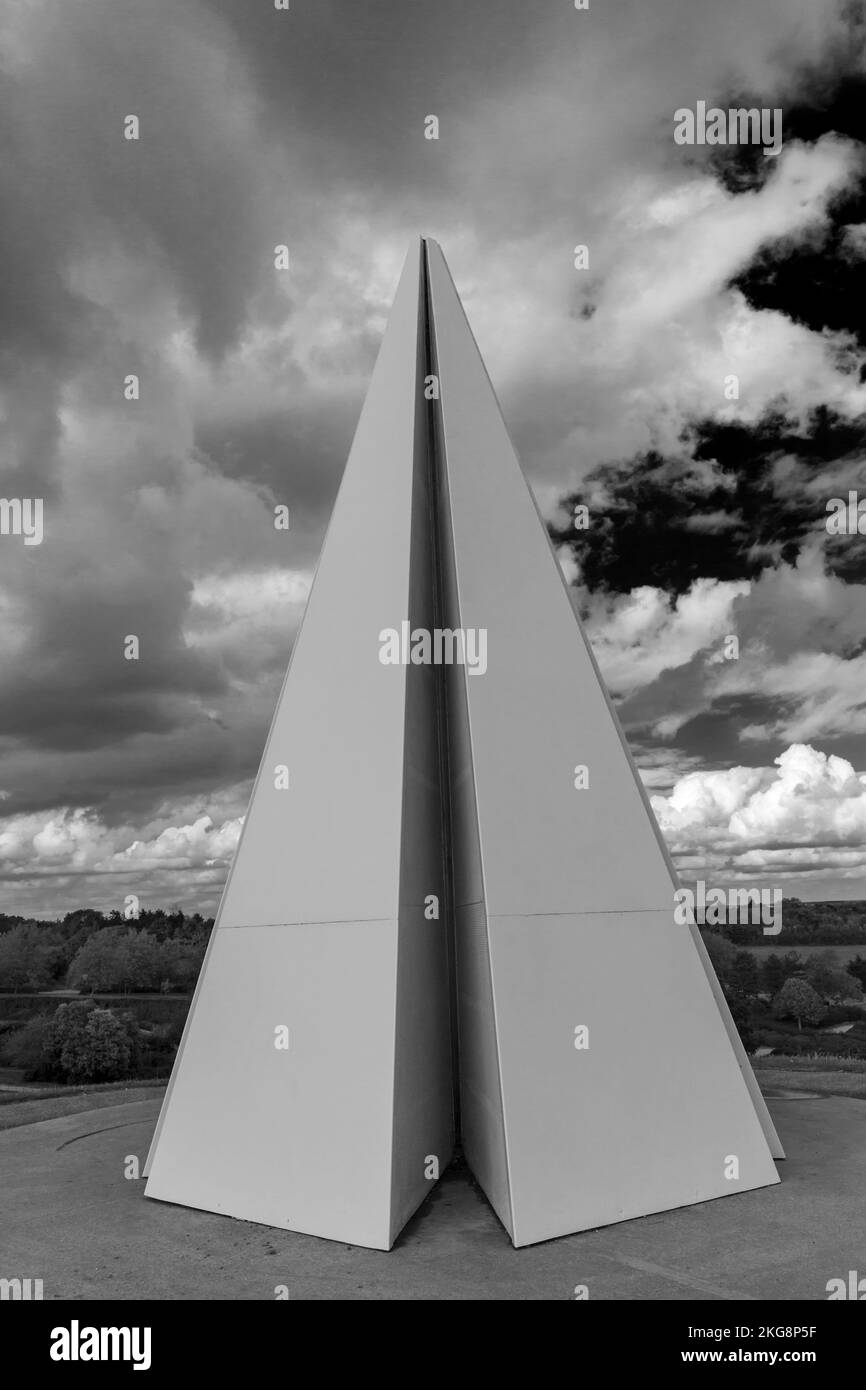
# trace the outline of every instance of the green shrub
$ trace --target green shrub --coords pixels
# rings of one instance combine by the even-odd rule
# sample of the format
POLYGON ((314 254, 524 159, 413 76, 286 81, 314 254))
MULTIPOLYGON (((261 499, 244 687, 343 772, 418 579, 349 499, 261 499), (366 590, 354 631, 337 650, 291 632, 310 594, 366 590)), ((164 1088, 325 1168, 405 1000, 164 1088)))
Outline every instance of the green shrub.
POLYGON ((83 1001, 59 1005, 52 1019, 38 1014, 3 1040, 2 1056, 7 1065, 23 1068, 26 1080, 77 1083, 118 1080, 130 1076, 135 1055, 135 1045, 128 1021, 117 1017, 112 1011, 83 1001))
POLYGON ((80 1003, 60 1005, 52 1022, 52 1032, 49 1043, 58 1060, 65 1080, 72 1082, 111 1081, 128 1075, 132 1049, 124 1023, 108 1009, 92 1008, 80 1003))
POLYGON ((43 1015, 37 1015, 4 1037, 0 1052, 0 1059, 5 1065, 24 1069, 24 1081, 48 1081, 61 1079, 53 1062, 53 1055, 51 1043, 53 1020, 43 1015))

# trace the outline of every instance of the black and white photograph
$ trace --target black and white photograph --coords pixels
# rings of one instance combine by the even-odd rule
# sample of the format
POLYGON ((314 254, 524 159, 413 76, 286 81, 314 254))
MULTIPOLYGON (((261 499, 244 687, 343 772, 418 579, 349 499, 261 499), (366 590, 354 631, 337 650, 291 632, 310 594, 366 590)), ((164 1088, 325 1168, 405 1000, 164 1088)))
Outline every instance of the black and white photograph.
MULTIPOLYGON (((829 1370, 852 1326, 815 1305, 866 1299, 866 10, 848 0, 0 0, 0 1304, 27 1371, 177 1370, 171 1339, 217 1301, 240 1329, 257 1302, 576 1302, 574 1337, 665 1335, 654 1365, 797 1362, 829 1370)), ((299 1325, 272 1310, 265 1341, 299 1325)))

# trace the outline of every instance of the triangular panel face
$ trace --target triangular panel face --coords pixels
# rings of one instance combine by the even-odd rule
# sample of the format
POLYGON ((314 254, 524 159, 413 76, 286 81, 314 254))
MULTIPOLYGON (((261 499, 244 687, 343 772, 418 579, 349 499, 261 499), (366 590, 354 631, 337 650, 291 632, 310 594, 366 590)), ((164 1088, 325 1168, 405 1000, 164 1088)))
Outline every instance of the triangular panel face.
MULTIPOLYGON (((479 937, 487 939, 493 1015, 480 1020, 485 1036, 496 1036, 511 1220, 490 1196, 517 1245, 778 1181, 744 1053, 737 1054, 691 931, 674 923, 673 873, 613 711, 507 433, 491 386, 438 246, 428 241, 430 309, 441 400, 441 459, 448 494, 456 594, 455 624, 486 635, 486 671, 461 669, 480 843, 480 879, 475 867, 475 837, 454 845, 459 1017, 464 1034, 479 1024, 477 997, 461 998, 461 948, 474 957, 479 937)), ((489 1149, 498 1144, 498 1116, 470 1090, 461 1095, 462 1123, 487 1129, 489 1149)))
POLYGON ((424 920, 428 895, 444 896, 438 740, 417 668, 382 664, 380 629, 427 618, 431 583, 427 418, 423 395, 424 336, 422 248, 407 260, 331 522, 150 1154, 148 1196, 354 1243, 388 1249, 403 1223, 430 1190, 434 1155, 441 1170, 450 1162, 453 1132, 447 949, 442 924, 424 920))

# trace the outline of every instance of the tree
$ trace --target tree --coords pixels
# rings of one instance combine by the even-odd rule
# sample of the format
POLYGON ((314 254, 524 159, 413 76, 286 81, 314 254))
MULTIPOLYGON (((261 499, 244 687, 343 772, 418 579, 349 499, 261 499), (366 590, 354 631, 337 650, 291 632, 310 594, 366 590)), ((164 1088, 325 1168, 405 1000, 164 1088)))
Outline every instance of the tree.
POLYGON ((745 1000, 756 997, 759 991, 759 976, 758 967, 754 957, 750 951, 740 950, 735 954, 728 973, 728 981, 731 992, 745 1000))
POLYGON ((130 930, 119 937, 117 944, 115 987, 125 991, 150 991, 158 989, 162 978, 162 954, 160 943, 146 931, 130 930))
POLYGON ((838 1002, 862 998, 862 986, 842 965, 836 952, 831 950, 826 950, 817 953, 810 958, 806 966, 805 977, 822 999, 828 1002, 838 1002))
POLYGON ((719 934, 709 931, 702 931, 701 934, 715 972, 721 984, 727 988, 737 953, 732 944, 719 934))
POLYGON ((76 953, 93 934, 105 925, 103 914, 93 909, 78 909, 66 914, 59 926, 59 930, 66 943, 66 957, 69 962, 76 953))
POLYGON ((782 957, 774 952, 769 954, 761 961, 760 972, 760 981, 763 991, 772 997, 778 993, 787 977, 792 972, 787 971, 782 957))
POLYGON ((729 1006, 732 1018, 740 1037, 743 1046, 747 1053, 752 1053, 757 1045, 758 1040, 753 1029, 750 1011, 743 997, 735 996, 730 999, 729 1006))
POLYGON ((9 1066, 23 1069, 25 1081, 52 1081, 63 1080, 59 1068, 53 1065, 53 1017, 38 1014, 5 1036, 0 1047, 0 1061, 9 1066))
POLYGON ((124 991, 145 991, 159 989, 164 973, 160 944, 148 932, 132 929, 121 931, 115 926, 108 926, 94 933, 84 944, 74 957, 69 972, 70 983, 79 988, 93 992, 124 991))
POLYGON ((862 988, 866 989, 866 958, 861 957, 859 954, 847 963, 847 969, 848 973, 859 982, 862 988))
POLYGON ((207 940, 191 940, 182 938, 165 940, 161 946, 162 969, 162 979, 160 988, 166 991, 174 988, 189 991, 194 987, 200 971, 207 940))
POLYGON ((54 981, 58 968, 62 968, 63 952, 62 944, 56 933, 45 927, 30 923, 22 923, 0 936, 0 989, 17 991, 22 990, 38 991, 48 988, 54 981))
POLYGON ((827 1006, 814 989, 806 980, 791 976, 783 985, 773 1002, 773 1010, 777 1017, 794 1017, 798 1023, 798 1029, 802 1030, 803 1021, 811 1025, 818 1025, 827 1014, 827 1006))
POLYGON ((118 972, 117 949, 118 933, 115 927, 103 927, 88 938, 76 953, 70 965, 68 977, 71 986, 84 990, 106 992, 116 987, 115 982, 118 972))
POLYGON ((803 959, 797 951, 789 951, 783 956, 773 952, 769 954, 761 961, 760 972, 761 987, 768 994, 773 997, 779 992, 787 979, 802 973, 804 965, 803 959))

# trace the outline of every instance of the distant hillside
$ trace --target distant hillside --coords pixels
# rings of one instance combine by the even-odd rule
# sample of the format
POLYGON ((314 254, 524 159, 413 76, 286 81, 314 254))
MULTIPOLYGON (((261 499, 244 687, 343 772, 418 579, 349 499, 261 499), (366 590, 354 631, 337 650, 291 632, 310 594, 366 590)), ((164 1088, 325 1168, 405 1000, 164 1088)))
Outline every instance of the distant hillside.
POLYGON ((715 931, 737 945, 778 943, 781 948, 790 949, 800 945, 866 945, 866 900, 823 901, 807 902, 794 897, 785 897, 782 906, 782 930, 778 937, 765 936, 760 924, 713 927, 715 931))

